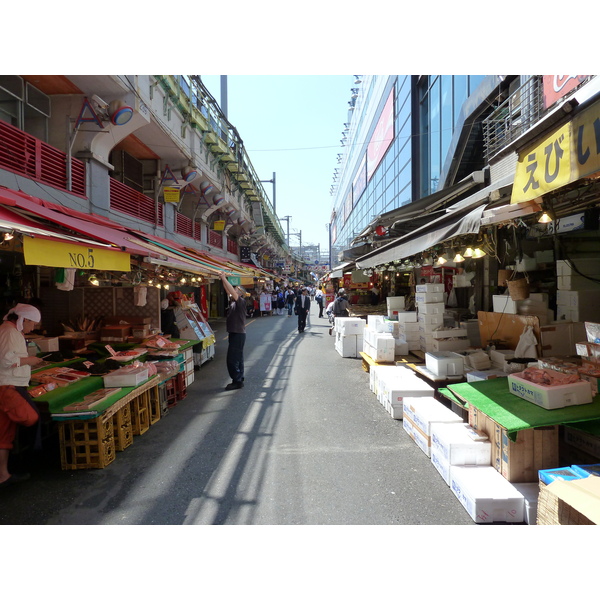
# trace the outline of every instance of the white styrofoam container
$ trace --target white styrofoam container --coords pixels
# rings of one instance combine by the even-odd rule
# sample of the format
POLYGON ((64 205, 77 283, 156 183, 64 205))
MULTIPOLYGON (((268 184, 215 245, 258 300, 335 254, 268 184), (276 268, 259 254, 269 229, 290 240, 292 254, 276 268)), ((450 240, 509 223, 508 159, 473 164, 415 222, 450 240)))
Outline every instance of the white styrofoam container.
POLYGON ((140 367, 124 367, 103 376, 104 386, 105 388, 116 387, 130 387, 139 385, 149 379, 148 368, 140 367))
POLYGON ((399 329, 401 333, 415 332, 419 332, 419 325, 418 321, 416 317, 416 313, 415 313, 415 318, 414 322, 399 322, 399 329))
POLYGON ((399 339, 395 339, 395 355, 400 356, 405 356, 409 354, 409 349, 408 342, 399 339))
POLYGON ((589 381, 580 381, 572 384, 553 386, 545 386, 539 385, 525 379, 518 373, 508 374, 509 391, 515 395, 541 407, 549 410, 561 408, 568 406, 587 404, 591 403, 593 400, 591 385, 589 381))
POLYGON ((468 338, 467 330, 463 328, 452 328, 450 329, 437 329, 433 330, 431 335, 436 339, 459 338, 468 338))
POLYGON ((493 305, 493 312, 509 314, 518 314, 518 311, 523 301, 517 300, 512 300, 509 295, 492 295, 493 305))
POLYGON ((386 302, 388 310, 391 309, 400 310, 404 310, 405 304, 405 296, 398 296, 396 297, 387 297, 386 302))
POLYGON ((427 352, 425 356, 426 366, 427 369, 436 375, 443 376, 453 376, 462 375, 464 372, 464 357, 454 352, 446 351, 441 352, 427 352))
POLYGON ((362 348, 362 336, 354 335, 343 335, 340 333, 336 333, 335 350, 343 357, 349 357, 353 358, 358 356, 360 351, 362 348))
POLYGON ((469 347, 469 343, 468 339, 457 339, 453 340, 441 339, 437 339, 433 338, 432 347, 434 351, 449 351, 458 352, 465 351, 469 347))
POLYGON ((432 315, 419 313, 418 320, 420 327, 426 327, 436 328, 443 325, 444 321, 443 314, 438 314, 432 315))
POLYGON ((597 273, 600 272, 600 259, 596 257, 591 257, 589 258, 579 258, 573 261, 557 260, 556 263, 556 270, 557 276, 564 276, 577 275, 578 273, 571 267, 571 261, 579 271, 585 275, 596 277, 597 273))
POLYGON ((404 323, 411 323, 417 322, 418 316, 417 311, 398 311, 397 317, 399 322, 404 323))
POLYGON ((467 512, 476 523, 490 523, 499 522, 522 523, 524 518, 524 496, 493 467, 489 466, 454 466, 451 470, 451 480, 450 487, 467 512))
POLYGON ((334 325, 334 329, 343 335, 362 335, 366 324, 364 320, 360 318, 344 317, 336 317, 334 325))
POLYGON ((430 455, 431 461, 433 465, 442 477, 446 484, 450 486, 451 482, 450 472, 452 467, 449 462, 449 461, 445 459, 443 455, 435 446, 431 446, 430 451, 430 455))
POLYGON ((404 412, 419 429, 427 436, 431 436, 431 427, 433 423, 464 423, 461 417, 445 406, 432 396, 422 396, 420 397, 407 397, 404 402, 404 412))
POLYGON ((533 483, 512 483, 512 484, 518 492, 524 496, 524 522, 530 525, 537 525, 537 510, 540 487, 538 482, 533 483))
POLYGON ((402 406, 405 398, 430 396, 433 397, 435 391, 431 386, 421 379, 415 376, 399 379, 395 379, 384 381, 380 390, 386 402, 393 405, 402 406))
POLYGON ((417 312, 421 314, 430 315, 439 315, 443 316, 445 309, 444 302, 431 302, 433 303, 425 302, 417 303, 417 312))
POLYGON ((420 306, 420 303, 443 303, 444 301, 443 292, 417 292, 415 295, 415 300, 420 306))
POLYGON ((59 337, 53 337, 51 338, 39 338, 31 340, 37 345, 41 352, 52 352, 59 351, 59 337))
POLYGON ((468 371, 466 374, 467 382, 483 381, 500 377, 507 377, 507 373, 503 371, 495 369, 491 369, 486 371, 468 371))
POLYGON ((418 330, 416 331, 410 331, 404 332, 399 334, 398 339, 405 342, 418 342, 420 339, 420 334, 418 330))
POLYGON ((420 284, 416 285, 416 292, 418 293, 422 292, 431 293, 429 292, 436 293, 444 293, 444 284, 438 284, 428 283, 426 284, 420 284))
POLYGON ((426 436, 411 420, 403 410, 403 427, 408 434, 422 451, 429 457, 431 452, 431 445, 430 436, 426 436))
POLYGON ((371 367, 369 372, 370 378, 370 390, 377 395, 378 391, 379 381, 383 378, 388 371, 393 370, 395 371, 401 367, 394 365, 376 365, 371 367))
POLYGON ((485 435, 476 431, 466 423, 432 423, 431 428, 431 446, 439 452, 443 459, 452 465, 491 465, 491 443, 485 435))
POLYGON ((372 345, 365 342, 363 351, 376 362, 394 362, 395 356, 395 344, 393 344, 391 348, 376 347, 372 345))

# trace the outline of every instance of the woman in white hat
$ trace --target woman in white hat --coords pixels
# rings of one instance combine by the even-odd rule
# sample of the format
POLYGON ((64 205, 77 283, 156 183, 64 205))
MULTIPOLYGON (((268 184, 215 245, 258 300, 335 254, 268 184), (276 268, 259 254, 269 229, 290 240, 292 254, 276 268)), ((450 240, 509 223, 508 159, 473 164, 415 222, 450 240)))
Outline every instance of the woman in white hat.
POLYGON ((31 367, 40 363, 43 359, 28 355, 26 340, 24 336, 32 331, 41 320, 41 314, 36 307, 26 304, 18 304, 4 316, 4 321, 0 326, 0 488, 28 479, 28 474, 10 474, 8 470, 8 460, 15 438, 18 424, 29 426, 34 425, 38 420, 38 414, 28 401, 30 397, 27 391, 31 375, 31 367))

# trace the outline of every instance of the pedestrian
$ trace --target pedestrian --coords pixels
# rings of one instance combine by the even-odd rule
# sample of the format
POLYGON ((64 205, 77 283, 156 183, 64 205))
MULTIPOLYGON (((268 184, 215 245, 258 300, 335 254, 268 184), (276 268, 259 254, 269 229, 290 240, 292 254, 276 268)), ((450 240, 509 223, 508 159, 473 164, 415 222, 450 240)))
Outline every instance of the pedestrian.
POLYGON ((321 289, 319 288, 318 287, 315 293, 315 299, 319 307, 319 318, 323 318, 324 300, 324 295, 321 289))
MULTIPOLYGON (((335 317, 348 317, 350 304, 347 298, 344 288, 341 288, 338 292, 332 308, 332 312, 335 323, 335 317)), ((331 336, 335 325, 333 324, 329 331, 329 335, 331 336)))
POLYGON ((31 367, 39 364, 43 359, 28 354, 27 344, 24 336, 32 331, 41 320, 41 314, 37 308, 28 304, 18 304, 6 314, 0 329, 0 489, 30 478, 28 474, 11 474, 8 470, 8 462, 10 451, 13 447, 17 432, 17 425, 31 426, 39 422, 39 415, 26 388, 30 385, 31 367))
POLYGON ((283 315, 284 313, 285 301, 283 292, 280 288, 277 294, 277 314, 279 315, 283 315))
POLYGON ((288 317, 291 317, 294 306, 296 299, 296 295, 292 288, 289 288, 286 292, 286 298, 285 298, 287 306, 288 312, 288 317))
POLYGON ((246 338, 245 325, 246 327, 246 310, 245 291, 243 287, 239 286, 233 286, 227 279, 225 273, 221 271, 219 275, 224 288, 229 297, 229 303, 226 320, 226 327, 228 334, 228 347, 226 361, 228 372, 233 381, 225 387, 225 390, 233 390, 242 388, 244 385, 244 364, 243 351, 246 338))
POLYGON ((295 308, 296 313, 298 317, 298 332, 301 333, 303 332, 306 326, 307 315, 310 309, 310 298, 308 294, 308 290, 305 288, 303 288, 300 296, 296 299, 295 308))

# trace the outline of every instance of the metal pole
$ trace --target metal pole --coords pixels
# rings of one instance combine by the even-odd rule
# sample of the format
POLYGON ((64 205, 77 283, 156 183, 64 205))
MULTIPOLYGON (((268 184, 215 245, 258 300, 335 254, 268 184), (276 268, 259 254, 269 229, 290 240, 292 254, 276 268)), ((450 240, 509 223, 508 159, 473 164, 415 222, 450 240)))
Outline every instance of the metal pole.
POLYGON ((273 172, 272 185, 273 183, 273 210, 275 217, 277 213, 276 210, 276 174, 277 173, 273 172))
POLYGON ((220 75, 220 81, 221 109, 225 117, 228 118, 228 107, 227 84, 227 75, 220 75))

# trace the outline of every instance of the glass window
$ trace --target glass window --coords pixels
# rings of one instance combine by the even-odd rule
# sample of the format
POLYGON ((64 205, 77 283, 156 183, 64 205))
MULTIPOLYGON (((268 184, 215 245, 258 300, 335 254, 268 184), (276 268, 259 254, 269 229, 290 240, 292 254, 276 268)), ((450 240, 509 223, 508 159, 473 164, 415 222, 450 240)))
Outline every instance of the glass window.
POLYGON ((441 89, 441 154, 442 163, 443 165, 452 139, 453 131, 453 114, 452 91, 452 76, 442 76, 441 89))
POLYGON ((459 115, 463 104, 468 97, 467 80, 468 76, 462 75, 454 75, 454 96, 453 100, 454 108, 454 127, 456 127, 459 115))
POLYGON ((441 162, 440 156, 441 152, 441 127, 440 94, 440 79, 438 78, 432 86, 429 94, 430 100, 430 113, 431 117, 430 124, 430 162, 429 177, 428 194, 433 193, 437 188, 439 182, 439 178, 441 162))

